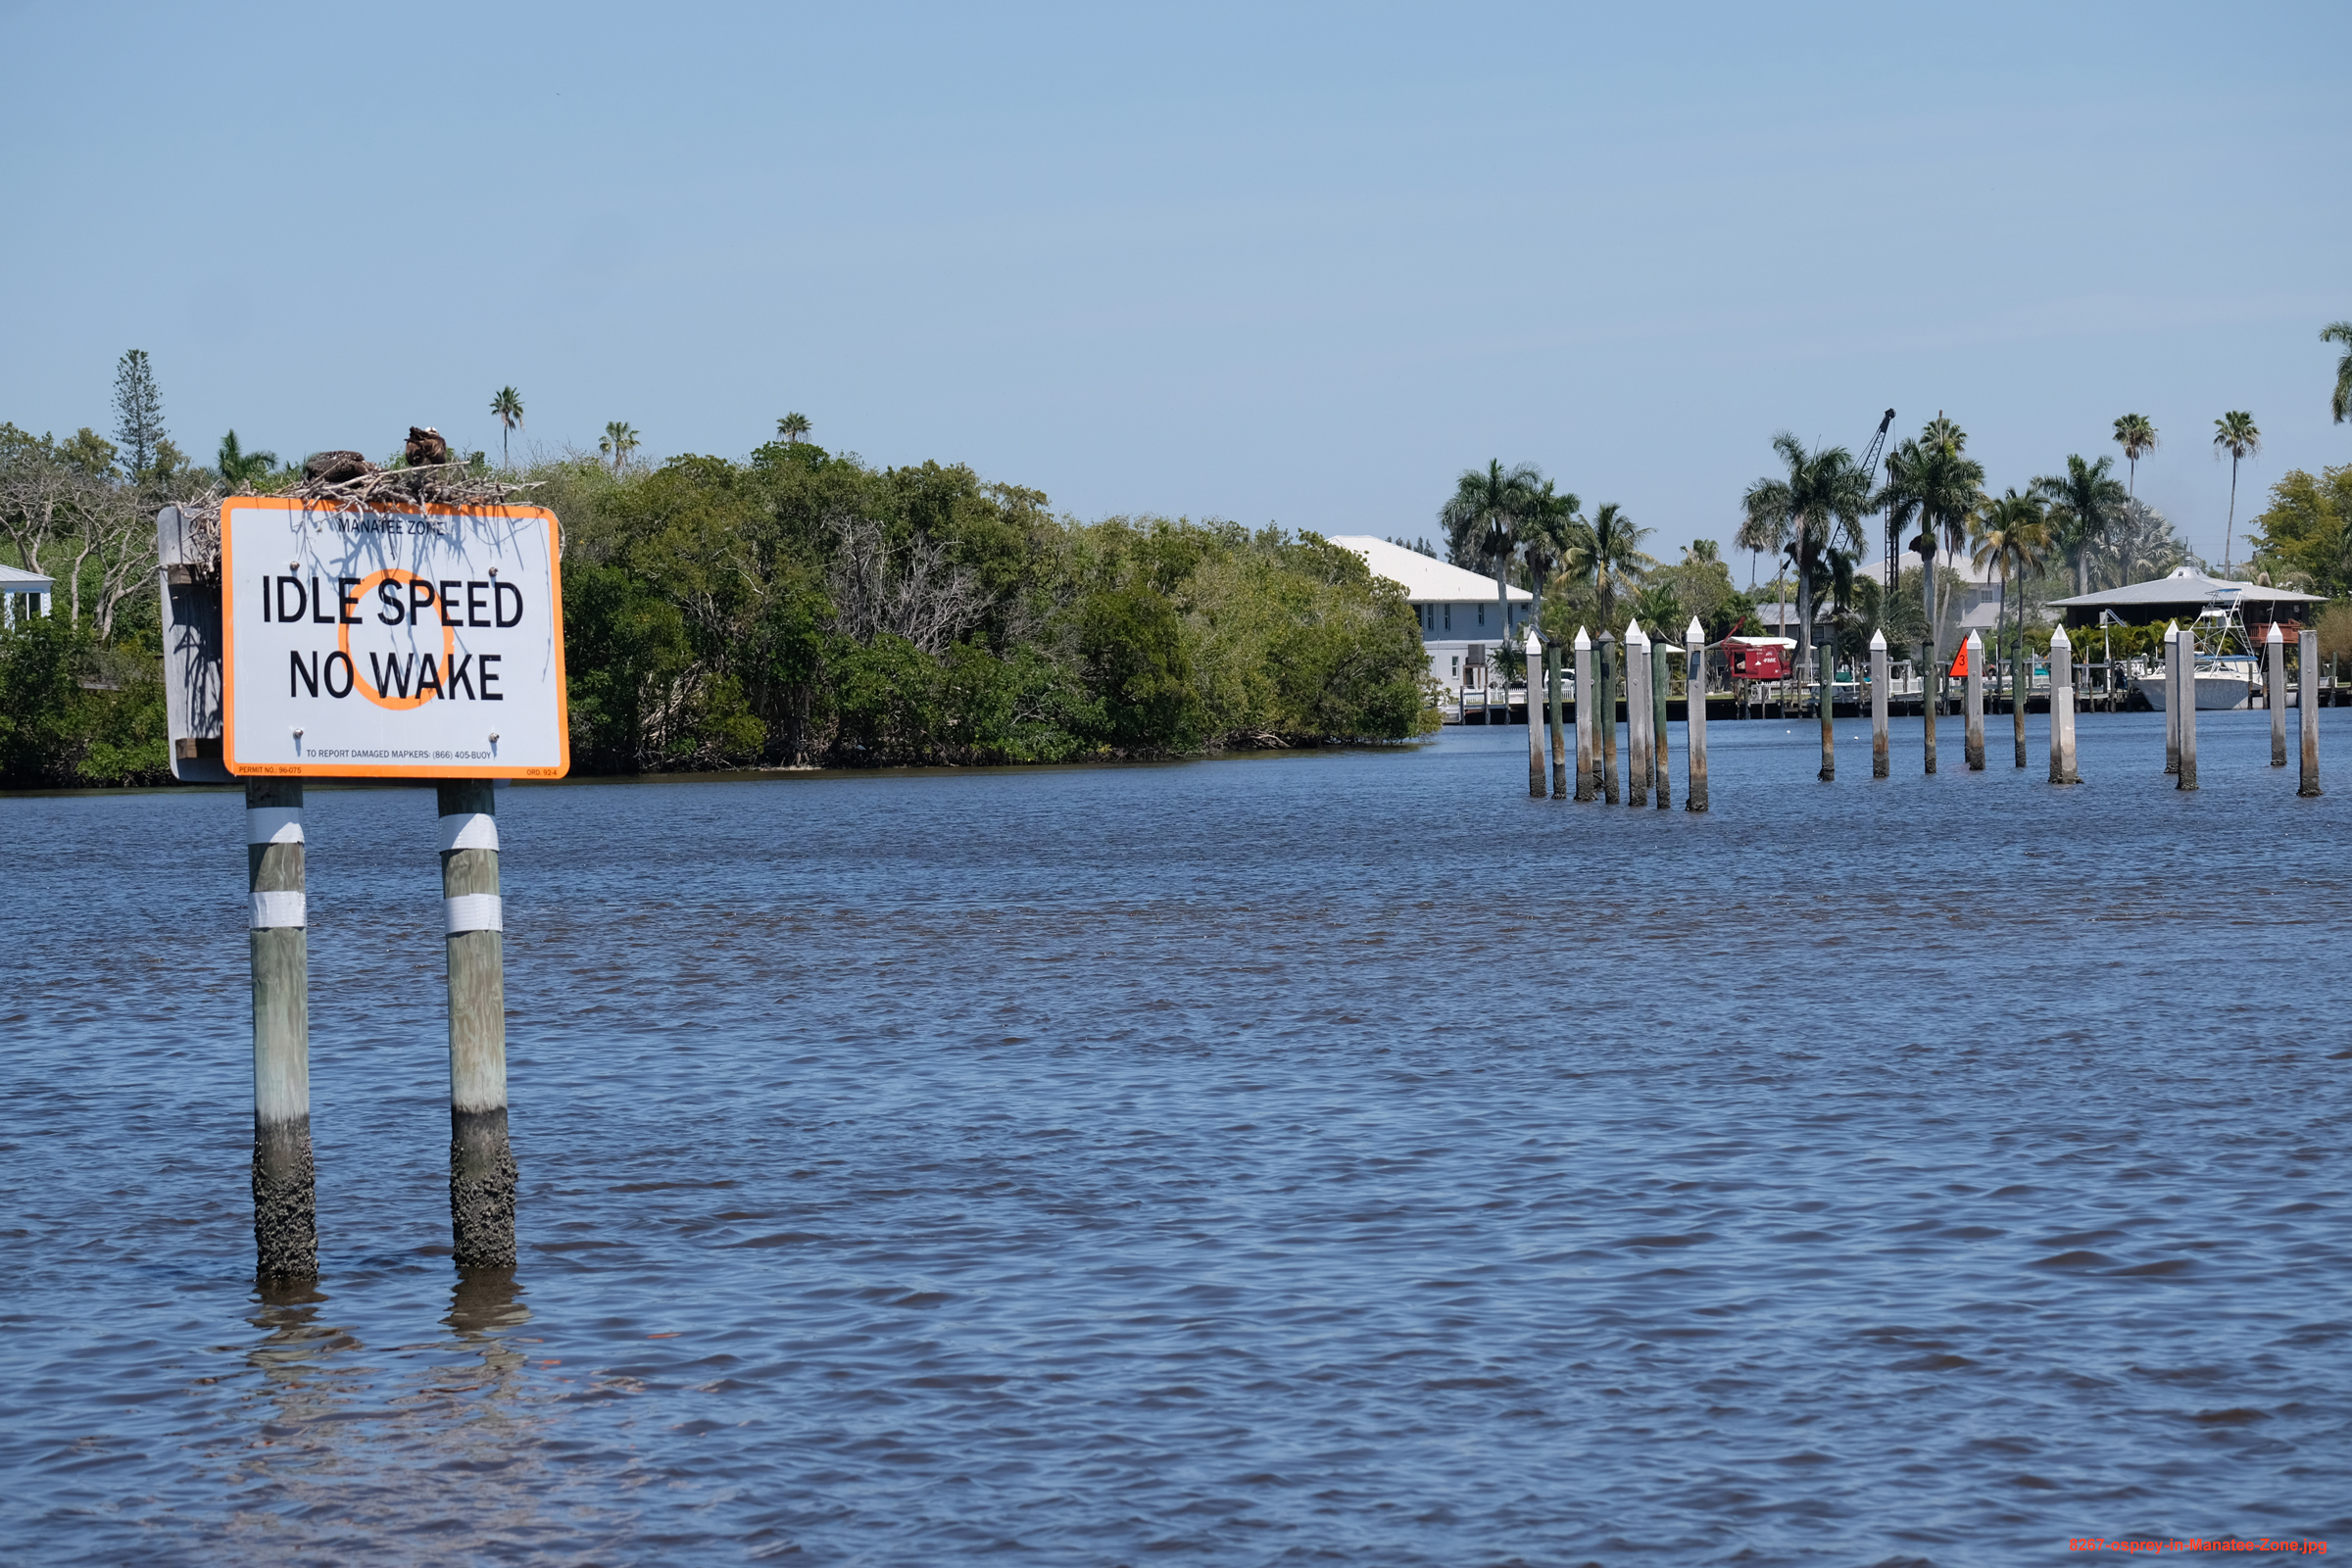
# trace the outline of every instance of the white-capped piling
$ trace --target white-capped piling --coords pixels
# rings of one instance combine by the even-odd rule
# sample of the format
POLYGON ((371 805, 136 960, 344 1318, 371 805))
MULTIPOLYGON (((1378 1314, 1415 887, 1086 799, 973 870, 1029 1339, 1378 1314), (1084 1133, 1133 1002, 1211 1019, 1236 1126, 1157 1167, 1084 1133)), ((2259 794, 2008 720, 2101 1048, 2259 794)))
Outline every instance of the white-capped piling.
POLYGON ((2051 784, 2069 784, 2078 782, 2075 754, 2075 699, 2070 640, 2062 625, 2053 631, 2049 652, 2050 691, 2048 710, 2049 730, 2048 779, 2051 784))
POLYGON ((1593 716, 1596 710, 1592 641, 1587 628, 1580 625, 1573 644, 1574 669, 1574 698, 1576 709, 1576 763, 1577 771, 1574 800, 1590 803, 1594 797, 1594 753, 1593 716))
POLYGON ((456 1264, 466 1269, 513 1267, 515 1261, 516 1168, 510 1147, 504 1024, 503 922, 494 788, 490 780, 453 780, 438 785, 447 977, 451 1097, 450 1193, 456 1264))
POLYGON ((2298 734, 2301 758, 2299 797, 2312 799, 2321 795, 2316 710, 2320 702, 2319 689, 2321 674, 2318 635, 2316 629, 2303 629, 2298 639, 2298 734))
POLYGON ((1692 617, 1685 632, 1687 713, 1687 773, 1686 811, 1703 812, 1708 809, 1706 732, 1706 637, 1696 617, 1692 617))
POLYGON ((2280 626, 2273 620, 2265 640, 2267 656, 2265 677, 2267 705, 2270 710, 2271 732, 2271 765, 2283 768, 2287 763, 2284 715, 2286 687, 2284 642, 2280 626))
POLYGON ((1651 757, 1646 734, 1647 714, 1648 639, 1637 620, 1629 621, 1625 637, 1627 726, 1627 771, 1628 805, 1637 808, 1647 806, 1651 757))
POLYGON ((2166 717, 2166 752, 2164 773, 2176 775, 2180 772, 2180 633, 2177 622, 2169 621, 2163 636, 2164 687, 2166 717))
POLYGON ((1567 796, 1563 735, 1561 663, 1562 651, 1555 639, 1545 637, 1544 642, 1544 666, 1547 698, 1546 716, 1549 734, 1551 760, 1551 797, 1557 801, 1567 796))
POLYGON ((300 779, 255 779, 246 784, 254 1086, 254 1148, 251 1179, 258 1276, 280 1280, 313 1279, 318 1274, 308 1056, 306 846, 303 824, 304 786, 300 779))
POLYGON ((1870 646, 1871 713, 1873 741, 1873 778, 1887 778, 1890 773, 1890 760, 1888 726, 1888 691, 1890 679, 1888 650, 1884 628, 1874 630, 1870 646))
POLYGON ((1540 682, 1538 670, 1543 648, 1536 632, 1532 627, 1527 631, 1523 647, 1528 745, 1529 790, 1531 798, 1544 798, 1546 793, 1543 750, 1543 708, 1539 700, 1540 682))
POLYGON ((1618 805, 1621 798, 1617 767, 1616 711, 1620 652, 1615 637, 1604 630, 1597 647, 1600 674, 1595 706, 1598 745, 1596 759, 1605 805, 1618 805))
POLYGON ((1649 725, 1653 760, 1652 781, 1655 807, 1660 809, 1670 808, 1671 777, 1668 736, 1668 705, 1671 680, 1670 665, 1671 646, 1662 633, 1650 641, 1649 697, 1649 725))
POLYGON ((2196 645, 2193 627, 2181 629, 2176 644, 2176 658, 2180 673, 2180 682, 2173 689, 2179 696, 2180 720, 2180 767, 2176 788, 2194 791, 2198 788, 2196 764, 2196 645))
POLYGON ((1964 753, 1967 770, 1982 771, 1985 766, 1984 720, 1984 654, 1982 641, 1978 633, 1971 631, 1963 646, 1967 664, 1964 680, 1964 753))

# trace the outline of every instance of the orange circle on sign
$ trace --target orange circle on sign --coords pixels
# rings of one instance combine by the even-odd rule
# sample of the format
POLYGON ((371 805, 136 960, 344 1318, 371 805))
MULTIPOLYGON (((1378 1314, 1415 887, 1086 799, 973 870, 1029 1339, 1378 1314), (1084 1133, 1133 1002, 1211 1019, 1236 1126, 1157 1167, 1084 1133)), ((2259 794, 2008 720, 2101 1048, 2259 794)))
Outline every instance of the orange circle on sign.
MULTIPOLYGON (((403 710, 416 708, 429 699, 422 694, 407 698, 386 698, 359 675, 356 661, 351 660, 350 641, 351 622, 341 622, 338 634, 339 648, 350 664, 354 686, 368 701, 388 710, 403 710)), ((383 568, 363 579, 352 598, 364 599, 373 586, 388 580, 408 584, 419 581, 431 582, 404 568, 383 568)), ((444 637, 443 674, 445 679, 449 662, 455 651, 455 628, 439 612, 439 598, 435 591, 436 618, 441 620, 444 637)))

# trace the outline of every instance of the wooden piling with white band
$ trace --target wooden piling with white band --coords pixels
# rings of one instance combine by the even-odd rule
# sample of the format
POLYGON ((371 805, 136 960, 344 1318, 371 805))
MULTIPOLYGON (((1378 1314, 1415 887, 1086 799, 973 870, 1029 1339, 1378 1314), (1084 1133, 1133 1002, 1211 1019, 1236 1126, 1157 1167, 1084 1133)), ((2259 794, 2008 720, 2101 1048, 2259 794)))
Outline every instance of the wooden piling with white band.
POLYGON ((254 1097, 254 1147, 251 1181, 258 1276, 286 1281, 315 1279, 318 1273, 308 1054, 307 917, 303 785, 299 779, 257 779, 246 783, 254 1097))
POLYGON ((490 779, 445 781, 438 786, 444 902, 451 1098, 450 1197, 456 1264, 463 1269, 505 1268, 514 1266, 517 1171, 510 1147, 504 1025, 503 922, 494 788, 490 779))

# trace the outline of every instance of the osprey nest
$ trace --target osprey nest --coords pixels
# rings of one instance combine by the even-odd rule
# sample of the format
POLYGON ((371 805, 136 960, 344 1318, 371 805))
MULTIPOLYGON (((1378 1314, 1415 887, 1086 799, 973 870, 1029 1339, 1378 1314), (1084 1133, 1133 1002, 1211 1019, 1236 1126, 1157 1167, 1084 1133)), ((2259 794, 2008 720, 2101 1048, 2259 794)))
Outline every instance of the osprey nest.
MULTIPOLYGON (((264 494, 299 500, 309 509, 334 515, 409 511, 424 504, 463 508, 500 504, 538 484, 510 482, 474 471, 467 463, 450 460, 446 440, 432 427, 411 427, 401 466, 383 469, 354 450, 320 452, 308 459, 299 481, 264 494)), ((217 570, 220 557, 220 508, 224 499, 217 485, 208 485, 201 493, 177 499, 188 545, 202 568, 217 570)))

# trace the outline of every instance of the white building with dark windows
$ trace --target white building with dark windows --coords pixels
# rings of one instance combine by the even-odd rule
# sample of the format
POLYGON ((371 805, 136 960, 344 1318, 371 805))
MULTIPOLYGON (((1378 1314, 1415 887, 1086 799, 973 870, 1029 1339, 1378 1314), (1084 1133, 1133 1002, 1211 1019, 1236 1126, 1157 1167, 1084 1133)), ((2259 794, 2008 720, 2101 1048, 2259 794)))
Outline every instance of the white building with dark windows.
POLYGON ((1489 664, 1484 656, 1507 638, 1514 644, 1523 641, 1533 609, 1533 594, 1514 585, 1507 589, 1507 610, 1498 604, 1494 579, 1372 536, 1331 536, 1330 542, 1363 557, 1374 574, 1401 586, 1419 620, 1429 670, 1451 702, 1459 702, 1465 690, 1474 697, 1483 691, 1489 664))
POLYGON ((54 584, 51 577, 6 565, 0 565, 0 618, 12 622, 31 616, 47 614, 54 584))

